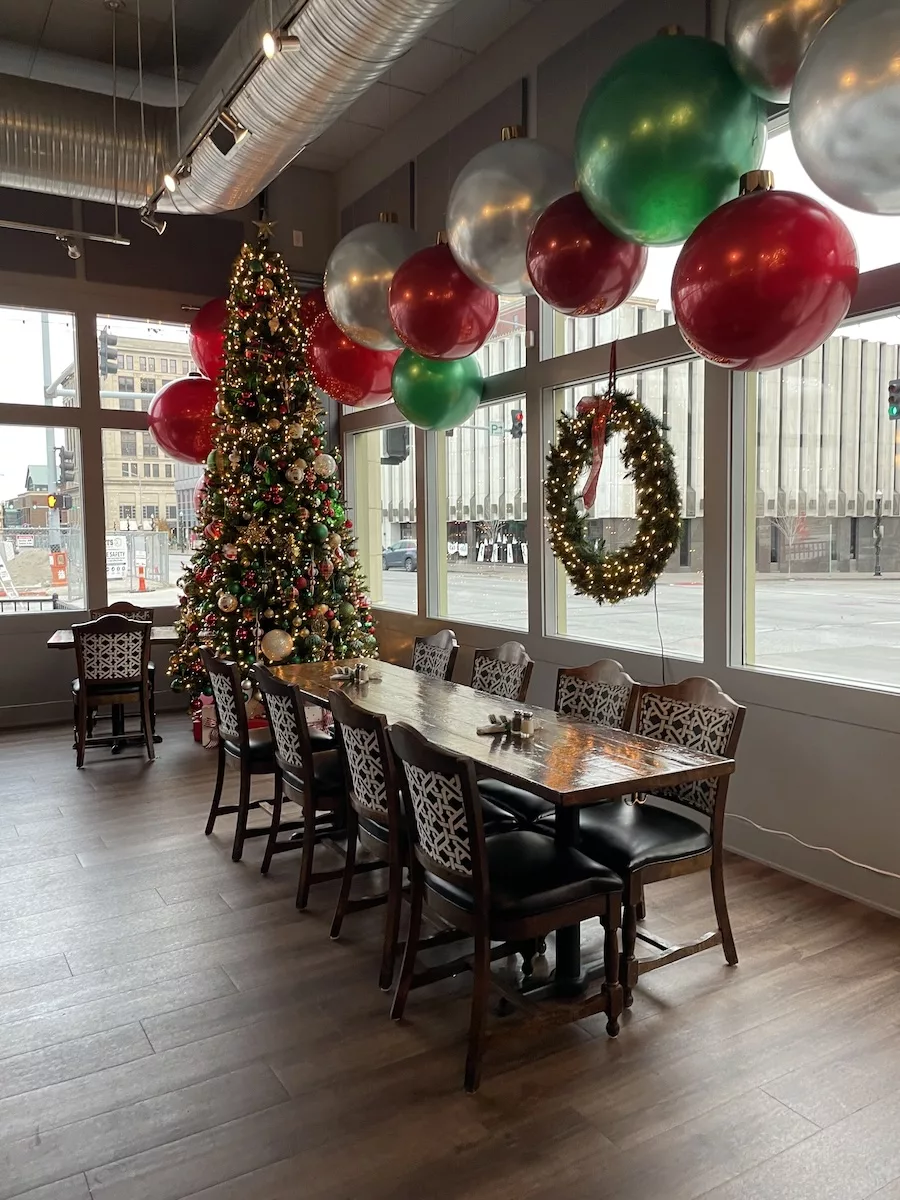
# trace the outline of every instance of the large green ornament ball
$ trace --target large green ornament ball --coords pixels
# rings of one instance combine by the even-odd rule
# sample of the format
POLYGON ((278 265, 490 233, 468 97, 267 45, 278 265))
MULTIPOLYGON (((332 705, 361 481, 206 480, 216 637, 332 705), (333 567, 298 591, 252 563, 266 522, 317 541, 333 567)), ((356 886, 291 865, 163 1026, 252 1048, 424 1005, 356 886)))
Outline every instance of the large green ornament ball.
POLYGON ((580 191, 590 208, 605 225, 623 238, 654 246, 682 243, 712 211, 738 194, 740 175, 761 165, 766 138, 763 104, 744 85, 730 65, 724 46, 699 37, 662 33, 625 54, 595 85, 580 114, 575 139, 576 170, 580 191))
POLYGON ((309 531, 312 540, 318 543, 322 543, 326 541, 329 532, 327 526, 323 523, 315 523, 310 526, 309 531))
POLYGON ((472 415, 481 400, 484 379, 479 365, 474 357, 445 361, 424 358, 407 349, 400 356, 393 367, 392 380, 393 397, 398 409, 409 422, 423 429, 442 430, 458 426, 472 415))
POLYGON ((345 622, 352 620, 356 613, 355 606, 349 601, 344 600, 340 603, 338 611, 340 619, 345 622))

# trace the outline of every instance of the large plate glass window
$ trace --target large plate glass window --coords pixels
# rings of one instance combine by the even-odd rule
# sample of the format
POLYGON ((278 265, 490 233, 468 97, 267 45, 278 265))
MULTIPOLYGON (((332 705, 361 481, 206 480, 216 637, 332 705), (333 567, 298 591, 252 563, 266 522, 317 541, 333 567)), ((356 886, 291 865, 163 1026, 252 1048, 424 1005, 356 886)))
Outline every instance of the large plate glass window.
POLYGON ((2 380, 0 384, 0 403, 37 405, 73 408, 79 405, 75 344, 75 321, 72 314, 50 311, 43 311, 3 306, 0 310, 0 357, 3 363, 2 380))
POLYGON ((154 394, 166 383, 197 369, 190 355, 188 325, 149 320, 137 320, 101 315, 96 322, 101 401, 103 408, 124 411, 147 411, 154 394))
POLYGON ((415 430, 406 424, 356 433, 350 441, 350 467, 352 483, 352 505, 347 512, 353 521, 360 557, 373 603, 392 610, 415 613, 417 609, 417 575, 419 567, 419 549, 416 538, 415 430))

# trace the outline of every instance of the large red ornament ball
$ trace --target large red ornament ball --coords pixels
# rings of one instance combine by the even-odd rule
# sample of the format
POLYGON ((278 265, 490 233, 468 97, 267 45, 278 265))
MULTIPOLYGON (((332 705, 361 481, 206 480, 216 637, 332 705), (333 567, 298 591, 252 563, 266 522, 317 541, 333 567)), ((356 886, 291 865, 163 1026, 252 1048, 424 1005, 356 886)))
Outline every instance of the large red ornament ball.
POLYGON ((327 311, 324 293, 324 289, 320 287, 305 293, 300 300, 299 309, 299 314, 301 322, 307 329, 311 328, 321 314, 327 311))
POLYGON ((405 345, 423 357, 441 359, 454 359, 466 357, 481 348, 493 329, 499 309, 499 296, 480 286, 467 276, 456 263, 447 244, 439 244, 417 251, 395 271, 389 293, 389 312, 394 329, 405 345))
POLYGON ((351 340, 336 324, 327 311, 319 316, 310 332, 307 353, 308 363, 316 384, 331 397, 346 405, 363 408, 382 403, 391 396, 391 376, 394 364, 401 353, 399 350, 377 351, 359 345, 351 340))
POLYGON ((764 370, 780 367, 813 351, 832 334, 846 315, 857 288, 859 272, 857 250, 852 235, 840 218, 813 198, 788 191, 769 190, 741 196, 716 210, 699 225, 686 243, 677 261, 672 284, 673 309, 683 336, 699 354, 718 365, 741 370, 764 370))
POLYGON ((556 310, 572 316, 598 315, 616 308, 630 295, 642 277, 647 263, 648 251, 646 246, 625 240, 612 233, 590 210, 578 192, 565 195, 552 203, 537 220, 529 239, 526 258, 529 276, 538 294, 556 310))
POLYGON ((198 311, 191 324, 189 338, 190 349, 193 360, 208 379, 216 381, 223 368, 225 352, 225 329, 227 322, 227 301, 223 298, 218 298, 209 302, 198 311))
POLYGON ((205 463, 213 447, 214 409, 217 401, 216 386, 208 379, 198 376, 187 376, 170 381, 158 391, 151 402, 148 412, 149 429, 158 445, 170 456, 180 461, 192 463, 205 463))

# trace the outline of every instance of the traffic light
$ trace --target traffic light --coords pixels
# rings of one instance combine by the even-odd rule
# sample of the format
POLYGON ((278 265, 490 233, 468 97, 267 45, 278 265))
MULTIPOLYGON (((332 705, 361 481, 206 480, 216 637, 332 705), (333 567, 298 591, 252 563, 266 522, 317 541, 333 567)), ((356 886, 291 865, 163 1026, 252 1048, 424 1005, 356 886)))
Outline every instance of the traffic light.
POLYGON ((512 412, 510 436, 514 439, 522 439, 524 431, 524 413, 519 410, 512 412))
POLYGON ((115 348, 118 342, 118 336, 110 333, 107 327, 99 333, 99 367, 101 376, 115 375, 118 371, 118 360, 115 348))
POLYGON ((74 451, 61 447, 58 450, 58 479, 60 487, 64 488, 75 480, 75 455, 74 451))
POLYGON ((900 380, 892 380, 889 384, 888 411, 889 419, 895 421, 900 420, 900 380))
POLYGON ((66 511, 71 509, 73 505, 73 500, 71 496, 60 494, 49 494, 48 497, 47 505, 50 510, 66 511))

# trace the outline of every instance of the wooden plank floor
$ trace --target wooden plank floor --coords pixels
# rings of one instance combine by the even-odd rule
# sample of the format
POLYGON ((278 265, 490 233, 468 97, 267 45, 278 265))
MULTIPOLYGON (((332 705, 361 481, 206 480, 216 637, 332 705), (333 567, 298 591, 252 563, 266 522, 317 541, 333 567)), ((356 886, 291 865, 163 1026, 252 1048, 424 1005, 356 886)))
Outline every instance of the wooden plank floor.
MULTIPOLYGON (((167 717, 156 764, 91 751, 85 771, 76 772, 68 729, 0 734, 0 1200, 296 1200, 597 1200, 864 1200, 900 1200, 900 929, 894 920, 748 862, 731 860, 727 880, 741 965, 730 971, 715 950, 644 978, 617 1042, 607 1039, 601 1018, 552 1032, 503 1038, 489 1047, 481 1092, 470 1098, 461 1089, 469 985, 466 977, 412 995, 404 1023, 393 1025, 377 982, 380 911, 351 915, 338 944, 327 937, 337 884, 317 885, 306 914, 293 908, 297 858, 278 857, 268 880, 258 874, 262 842, 251 842, 241 865, 230 862, 231 817, 208 840, 202 835, 215 759, 190 741, 186 718, 167 717)), ((655 887, 648 893, 650 925, 669 935, 704 932, 712 925, 706 880, 697 877, 655 887)))

